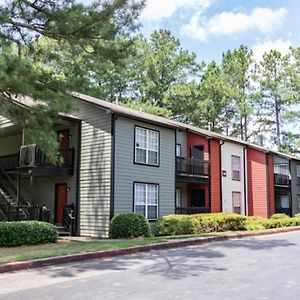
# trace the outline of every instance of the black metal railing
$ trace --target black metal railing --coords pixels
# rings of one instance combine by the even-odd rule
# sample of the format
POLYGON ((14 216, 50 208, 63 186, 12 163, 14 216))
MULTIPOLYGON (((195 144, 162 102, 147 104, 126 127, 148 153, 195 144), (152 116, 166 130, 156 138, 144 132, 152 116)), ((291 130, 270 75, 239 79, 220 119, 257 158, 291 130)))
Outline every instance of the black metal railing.
POLYGON ((290 176, 288 175, 280 174, 276 174, 275 172, 274 177, 274 183, 275 185, 284 186, 290 186, 291 184, 290 176))
POLYGON ((178 214, 193 214, 210 213, 211 211, 211 209, 210 208, 202 207, 176 207, 176 209, 175 213, 178 214))
POLYGON ((176 174, 179 175, 185 175, 202 176, 209 177, 210 175, 210 162, 205 160, 199 160, 191 158, 176 157, 176 174))
POLYGON ((75 234, 75 205, 72 203, 64 206, 63 211, 62 225, 66 230, 66 231, 70 232, 71 236, 75 234))
POLYGON ((2 156, 0 158, 0 169, 7 171, 13 170, 17 168, 19 165, 19 154, 17 153, 15 154, 8 155, 2 156))

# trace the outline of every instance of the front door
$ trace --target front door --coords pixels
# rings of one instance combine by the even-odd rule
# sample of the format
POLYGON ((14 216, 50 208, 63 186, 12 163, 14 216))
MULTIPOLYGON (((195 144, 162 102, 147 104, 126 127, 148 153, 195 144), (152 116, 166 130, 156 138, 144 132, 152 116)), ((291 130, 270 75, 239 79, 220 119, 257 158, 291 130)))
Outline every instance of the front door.
POLYGON ((67 185, 66 183, 62 183, 60 184, 56 184, 55 189, 55 223, 58 224, 62 224, 63 217, 63 213, 64 207, 67 203, 67 185))
POLYGON ((192 189, 191 194, 191 207, 205 207, 205 190, 201 189, 192 189))

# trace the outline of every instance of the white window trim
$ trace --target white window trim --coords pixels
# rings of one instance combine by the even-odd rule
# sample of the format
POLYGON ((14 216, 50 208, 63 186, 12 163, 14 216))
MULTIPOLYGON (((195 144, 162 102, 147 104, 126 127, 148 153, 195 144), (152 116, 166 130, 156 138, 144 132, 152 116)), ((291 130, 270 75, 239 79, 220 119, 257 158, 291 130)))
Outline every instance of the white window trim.
POLYGON ((158 212, 159 194, 159 184, 153 183, 148 183, 134 182, 134 213, 136 213, 136 201, 135 197, 136 193, 136 185, 143 185, 145 188, 145 218, 150 221, 153 221, 158 219, 158 212), (148 205, 148 187, 149 185, 153 185, 156 186, 157 190, 157 202, 156 204, 152 204, 148 205), (148 216, 148 206, 154 207, 155 205, 156 207, 156 212, 157 218, 155 219, 149 219, 148 216))
POLYGON ((159 166, 159 159, 160 139, 160 135, 159 131, 145 128, 139 126, 135 126, 135 163, 140 164, 148 165, 153 166, 159 166), (146 135, 146 147, 137 146, 137 130, 141 130, 145 131, 146 135), (156 150, 149 148, 149 144, 148 143, 149 139, 148 137, 150 132, 157 134, 157 150, 156 150), (137 161, 137 149, 141 149, 146 151, 146 163, 137 161), (157 163, 155 164, 149 163, 149 151, 156 152, 157 154, 157 163))

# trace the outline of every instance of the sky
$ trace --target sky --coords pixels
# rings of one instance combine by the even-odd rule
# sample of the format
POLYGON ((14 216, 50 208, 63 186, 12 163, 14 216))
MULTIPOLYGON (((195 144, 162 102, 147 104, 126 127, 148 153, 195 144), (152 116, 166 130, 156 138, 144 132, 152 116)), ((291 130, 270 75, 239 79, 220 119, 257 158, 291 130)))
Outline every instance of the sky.
POLYGON ((296 47, 300 46, 300 35, 299 24, 300 0, 146 0, 146 6, 142 13, 140 20, 142 24, 141 31, 147 37, 155 30, 161 28, 170 30, 174 36, 178 38, 181 42, 182 47, 197 54, 198 61, 204 61, 208 62, 212 60, 220 61, 222 57, 222 53, 228 50, 237 48, 242 44, 247 46, 253 50, 254 56, 258 61, 261 58, 264 52, 272 49, 276 49, 286 53, 290 46, 296 47))

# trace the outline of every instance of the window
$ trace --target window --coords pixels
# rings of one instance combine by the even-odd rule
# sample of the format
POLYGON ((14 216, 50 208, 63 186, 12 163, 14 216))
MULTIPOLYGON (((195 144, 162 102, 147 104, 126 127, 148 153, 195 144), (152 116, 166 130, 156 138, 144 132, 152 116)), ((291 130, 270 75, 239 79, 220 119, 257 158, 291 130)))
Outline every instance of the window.
POLYGON ((135 183, 134 184, 134 212, 140 214, 144 216, 149 220, 156 220, 158 216, 158 184, 135 183))
POLYGON ((274 173, 277 174, 284 175, 288 176, 289 175, 288 164, 284 164, 286 163, 282 164, 275 164, 274 167, 274 173))
POLYGON ((233 156, 232 154, 232 180, 236 180, 238 181, 240 180, 241 166, 241 160, 239 156, 233 156))
POLYGON ((233 212, 239 214, 241 213, 241 193, 239 192, 232 192, 232 196, 233 208, 233 212))
POLYGON ((182 151, 181 144, 176 144, 176 155, 177 157, 181 157, 182 155, 182 151))
POLYGON ((300 185, 300 165, 296 165, 296 170, 297 184, 300 185))
POLYGON ((157 131, 145 129, 140 127, 136 127, 135 130, 135 163, 138 163, 158 166, 159 157, 158 153, 159 149, 159 132, 157 131))
POLYGON ((182 189, 180 188, 176 188, 176 207, 182 207, 182 199, 183 201, 182 196, 182 189))

